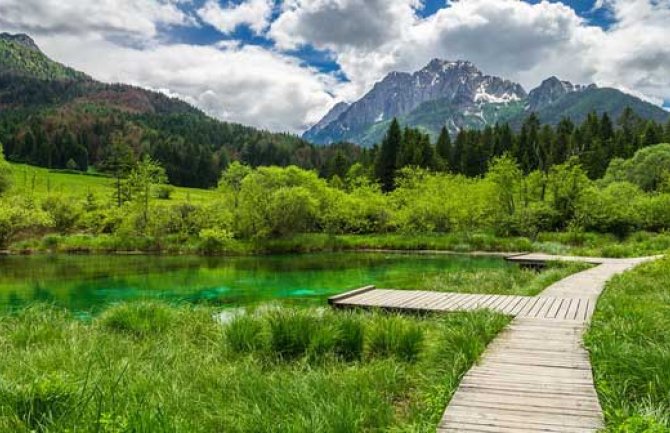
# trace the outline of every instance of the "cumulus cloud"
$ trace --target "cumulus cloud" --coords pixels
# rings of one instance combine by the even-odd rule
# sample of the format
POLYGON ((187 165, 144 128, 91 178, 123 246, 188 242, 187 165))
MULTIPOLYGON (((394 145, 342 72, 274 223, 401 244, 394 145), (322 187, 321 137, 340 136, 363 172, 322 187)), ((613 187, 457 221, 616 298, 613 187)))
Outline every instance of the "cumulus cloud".
POLYGON ((211 25, 223 33, 232 33, 239 25, 248 25, 258 35, 268 26, 272 11, 273 0, 248 0, 236 5, 231 5, 223 8, 217 0, 208 0, 197 12, 198 16, 205 22, 211 25))
POLYGON ((112 36, 125 35, 149 38, 156 36, 158 25, 184 25, 193 23, 192 19, 177 6, 177 0, 168 1, 152 0, 109 0, 91 1, 69 0, 0 0, 0 26, 6 29, 26 32, 33 35, 48 34, 64 34, 79 35, 93 32, 112 36))
POLYGON ((605 8, 609 10, 613 25, 605 29, 588 22, 569 6, 560 2, 543 1, 533 4, 519 0, 451 0, 434 14, 425 18, 418 17, 415 9, 421 5, 411 0, 384 1, 366 0, 293 0, 286 4, 268 33, 281 48, 289 49, 308 44, 330 52, 350 81, 338 89, 338 95, 349 100, 358 98, 387 73, 393 70, 412 71, 424 66, 433 57, 471 60, 487 73, 498 75, 521 82, 528 90, 552 74, 576 82, 596 82, 600 85, 616 87, 653 101, 670 100, 670 83, 667 79, 670 68, 670 46, 666 42, 670 36, 670 0, 597 0, 593 9, 605 8))
POLYGON ((290 0, 284 3, 282 13, 273 24, 269 34, 281 48, 292 49, 300 45, 309 44, 338 51, 350 47, 365 49, 377 49, 389 40, 395 40, 408 28, 416 22, 415 10, 420 4, 418 0, 290 0))
POLYGON ((605 4, 612 12, 615 22, 608 30, 597 50, 593 51, 593 61, 598 65, 594 75, 595 80, 607 85, 631 89, 659 102, 670 99, 670 46, 667 42, 670 38, 670 0, 607 0, 605 4))
POLYGON ((121 47, 100 38, 83 39, 66 36, 38 38, 37 42, 47 53, 58 59, 68 59, 68 63, 98 79, 109 82, 122 82, 155 89, 169 89, 166 93, 179 97, 199 107, 213 116, 228 121, 238 122, 271 130, 297 132, 305 129, 309 124, 316 122, 333 100, 327 90, 335 85, 335 80, 330 76, 301 65, 294 59, 259 47, 222 44, 218 46, 162 45, 140 49, 129 47, 121 47))
POLYGON ((573 9, 560 3, 543 2, 533 5, 517 0, 470 0, 452 1, 429 18, 420 18, 415 14, 419 3, 410 0, 386 1, 354 0, 319 0, 309 2, 293 1, 273 24, 268 34, 282 47, 290 48, 308 43, 331 52, 351 82, 345 90, 349 97, 356 97, 391 70, 417 70, 434 57, 471 60, 487 72, 518 80, 527 86, 533 86, 549 75, 558 74, 568 79, 585 80, 592 75, 588 58, 589 48, 602 34, 601 28, 588 26, 573 9), (564 60, 570 55, 570 63, 564 60))

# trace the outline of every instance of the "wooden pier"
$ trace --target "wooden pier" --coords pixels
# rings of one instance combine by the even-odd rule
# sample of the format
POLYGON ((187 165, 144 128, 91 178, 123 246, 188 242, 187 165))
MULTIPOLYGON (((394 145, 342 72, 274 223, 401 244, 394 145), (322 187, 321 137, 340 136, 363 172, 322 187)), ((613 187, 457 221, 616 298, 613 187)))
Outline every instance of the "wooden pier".
POLYGON ((333 297, 328 302, 335 307, 366 308, 381 308, 400 311, 450 312, 486 309, 515 317, 507 328, 489 345, 480 362, 468 371, 446 409, 437 429, 437 433, 476 432, 527 433, 531 432, 566 433, 596 432, 604 426, 603 415, 594 386, 589 356, 582 344, 582 336, 591 318, 598 298, 609 278, 653 258, 627 259, 585 258, 539 254, 512 255, 507 260, 528 266, 542 266, 549 261, 577 261, 595 264, 593 268, 572 275, 550 286, 537 296, 485 295, 405 290, 379 289, 369 286, 333 297))

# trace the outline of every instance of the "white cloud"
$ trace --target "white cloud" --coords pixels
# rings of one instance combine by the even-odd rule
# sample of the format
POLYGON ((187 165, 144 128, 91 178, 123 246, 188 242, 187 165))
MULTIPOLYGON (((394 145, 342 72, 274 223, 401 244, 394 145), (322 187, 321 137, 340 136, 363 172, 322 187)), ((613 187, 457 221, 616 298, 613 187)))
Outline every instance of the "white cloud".
POLYGON ((289 48, 308 43, 331 52, 351 83, 343 88, 344 96, 350 99, 359 96, 391 70, 415 71, 434 57, 470 60, 487 72, 518 80, 528 87, 535 85, 548 76, 556 74, 569 79, 580 81, 591 78, 592 72, 588 57, 590 46, 602 36, 601 28, 587 26, 574 10, 562 4, 545 2, 533 5, 517 0, 468 0, 454 1, 428 18, 418 18, 414 9, 420 4, 412 0, 384 1, 356 0, 318 0, 307 2, 295 0, 283 12, 273 24, 268 34, 282 47, 289 48))
POLYGON ((83 40, 79 37, 56 36, 39 38, 37 42, 50 55, 90 74, 97 79, 109 82, 122 82, 155 89, 170 89, 165 93, 182 98, 218 118, 277 131, 299 132, 318 119, 332 102, 334 98, 326 91, 336 85, 334 78, 301 65, 294 59, 259 47, 225 44, 220 46, 162 45, 140 49, 128 47, 121 47, 101 38, 93 37, 83 40))
POLYGON ((284 3, 282 13, 273 24, 269 34, 281 48, 292 49, 305 44, 309 44, 338 51, 350 47, 362 49, 375 49, 383 45, 390 39, 398 39, 404 31, 416 22, 415 10, 420 4, 418 0, 289 0, 284 3))
POLYGON ((272 11, 273 4, 273 0, 247 0, 239 4, 226 7, 222 7, 217 0, 208 0, 197 12, 198 16, 205 22, 213 26, 223 33, 232 33, 239 25, 248 25, 258 35, 268 26, 272 11))
POLYGON ((156 36, 158 25, 186 25, 194 22, 177 7, 177 1, 145 0, 102 0, 92 1, 70 0, 0 0, 0 26, 9 30, 22 31, 32 35, 49 34, 67 34, 76 35, 92 33, 104 34, 110 36, 132 36, 150 38, 156 36))
POLYGON ((282 47, 288 49, 307 44, 329 51, 351 81, 336 90, 339 97, 350 100, 358 98, 387 73, 393 70, 412 71, 424 66, 433 57, 471 60, 485 72, 521 82, 529 90, 551 75, 580 83, 596 82, 600 85, 616 87, 654 101, 670 98, 670 45, 666 44, 670 37, 670 0, 598 0, 594 8, 608 8, 615 23, 606 30, 592 24, 578 15, 572 8, 562 3, 545 1, 533 5, 521 0, 452 0, 430 17, 420 18, 414 13, 418 3, 410 0, 380 2, 367 0, 292 0, 273 24, 268 34, 282 47))
POLYGON ((597 49, 593 51, 593 61, 598 65, 593 78, 599 82, 616 87, 632 89, 660 103, 663 99, 670 100, 670 46, 668 42, 670 38, 670 0, 607 0, 606 4, 612 12, 615 22, 608 30, 597 49))

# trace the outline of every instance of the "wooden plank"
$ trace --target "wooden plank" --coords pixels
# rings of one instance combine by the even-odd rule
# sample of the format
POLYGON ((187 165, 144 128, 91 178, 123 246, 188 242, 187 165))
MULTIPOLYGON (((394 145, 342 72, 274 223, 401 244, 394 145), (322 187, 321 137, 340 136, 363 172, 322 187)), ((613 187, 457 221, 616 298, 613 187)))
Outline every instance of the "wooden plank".
POLYGON ((372 290, 376 287, 373 285, 369 285, 343 293, 338 295, 332 296, 328 298, 328 303, 332 305, 338 301, 340 301, 372 290))

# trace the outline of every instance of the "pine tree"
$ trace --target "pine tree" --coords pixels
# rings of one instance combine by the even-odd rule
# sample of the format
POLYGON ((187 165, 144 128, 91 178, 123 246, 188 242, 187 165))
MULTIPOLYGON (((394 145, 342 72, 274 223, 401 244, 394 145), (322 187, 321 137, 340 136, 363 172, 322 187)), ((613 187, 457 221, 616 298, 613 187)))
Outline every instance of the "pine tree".
POLYGON ((375 176, 380 183, 384 192, 392 191, 394 187, 394 178, 397 168, 397 160, 402 140, 402 132, 396 118, 394 118, 381 144, 375 164, 375 176))
POLYGON ((457 135, 454 145, 453 150, 450 155, 450 159, 448 160, 448 164, 451 171, 455 173, 463 173, 464 166, 463 162, 465 149, 467 145, 466 143, 467 139, 467 134, 465 130, 461 129, 457 135))
POLYGON ((101 165, 101 169, 112 173, 115 178, 115 192, 114 197, 119 208, 123 204, 124 198, 122 189, 122 180, 126 178, 132 169, 134 162, 133 154, 130 148, 120 135, 115 135, 110 145, 107 150, 105 158, 101 165))
POLYGON ((639 129, 641 123, 641 119, 636 114, 630 107, 626 107, 617 121, 621 131, 622 137, 621 142, 622 146, 617 152, 621 152, 620 157, 627 158, 632 156, 635 151, 640 147, 639 144, 638 135, 635 131, 639 129))
POLYGON ((574 155, 572 147, 571 138, 574 128, 574 123, 568 118, 563 118, 558 124, 556 128, 556 135, 552 149, 551 159, 553 164, 561 164, 565 162, 569 156, 574 155))
POLYGON ((448 164, 451 159, 452 148, 451 139, 448 131, 446 127, 442 127, 439 137, 436 144, 436 151, 438 156, 444 161, 448 164))
POLYGON ((643 146, 649 146, 657 144, 661 142, 662 135, 657 124, 651 120, 648 120, 644 130, 643 137, 643 146))
POLYGON ((535 113, 533 113, 524 122, 521 129, 514 154, 519 162, 522 169, 526 174, 538 168, 539 164, 538 150, 539 142, 539 135, 540 123, 539 119, 535 113))

